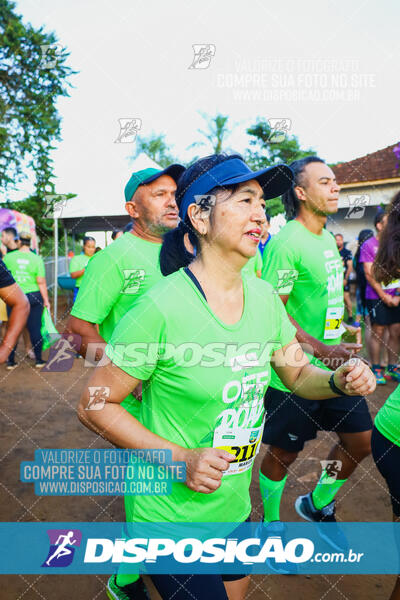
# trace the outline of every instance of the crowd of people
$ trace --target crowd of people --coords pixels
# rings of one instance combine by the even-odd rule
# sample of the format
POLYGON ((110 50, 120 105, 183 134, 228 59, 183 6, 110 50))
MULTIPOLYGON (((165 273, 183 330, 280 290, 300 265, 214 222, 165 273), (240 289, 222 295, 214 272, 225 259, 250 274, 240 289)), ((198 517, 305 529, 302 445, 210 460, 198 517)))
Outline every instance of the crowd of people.
MULTIPOLYGON (((353 257, 340 232, 334 236, 326 230, 327 217, 338 212, 339 187, 332 169, 317 155, 253 172, 239 155, 218 154, 199 159, 187 168, 174 164, 162 170, 146 169, 133 173, 125 188, 126 209, 131 221, 127 232, 114 231, 112 243, 97 253, 94 238, 85 237, 82 254, 71 259, 70 276, 76 281, 73 306, 66 330, 80 338, 79 354, 86 357, 89 346, 95 349, 95 361, 104 358, 88 380, 79 403, 78 416, 84 425, 119 448, 171 450, 173 459, 186 463, 186 482, 174 482, 171 495, 125 496, 127 522, 215 522, 240 524, 248 520, 251 510, 250 485, 255 458, 263 443, 267 446, 258 476, 265 515, 257 528, 259 537, 286 536, 286 527, 280 516, 280 506, 289 469, 307 443, 321 431, 335 432, 337 439, 325 461, 338 465, 334 478, 327 467, 322 469, 317 484, 308 494, 298 496, 294 508, 303 521, 331 524, 329 536, 321 528, 321 535, 334 550, 346 550, 347 541, 335 518, 335 496, 370 451, 389 488, 395 521, 400 518, 400 390, 391 394, 373 424, 365 398, 388 379, 400 381, 398 362, 400 324, 399 265, 400 241, 396 231, 400 221, 400 193, 375 219, 376 236, 369 230, 361 231, 353 257), (269 234, 268 200, 281 196, 288 221, 276 235, 269 234), (88 410, 91 387, 107 387, 109 393, 102 410, 88 410), (186 361, 180 350, 190 342, 200 347, 199 360, 186 361), (363 350, 362 331, 371 367, 360 356, 363 350), (356 274, 357 295, 352 289, 352 272, 356 274), (234 356, 223 354, 233 347, 238 349, 234 356), (175 353, 164 353, 164 347, 173 348, 175 353), (251 352, 240 350, 251 345, 251 352)), ((0 295, 9 306, 10 322, 0 350, 0 360, 15 364, 14 346, 27 321, 37 366, 42 362, 36 323, 44 307, 49 307, 41 259, 29 251, 29 242, 24 241, 5 255, 1 267, 0 295)), ((238 575, 151 575, 152 580, 162 599, 244 599, 250 577, 244 572, 238 575)), ((107 593, 111 600, 146 599, 143 577, 120 570, 108 580, 107 593)), ((271 573, 296 574, 295 564, 277 563, 271 558, 267 560, 271 573)), ((399 579, 391 599, 400 599, 399 579)))

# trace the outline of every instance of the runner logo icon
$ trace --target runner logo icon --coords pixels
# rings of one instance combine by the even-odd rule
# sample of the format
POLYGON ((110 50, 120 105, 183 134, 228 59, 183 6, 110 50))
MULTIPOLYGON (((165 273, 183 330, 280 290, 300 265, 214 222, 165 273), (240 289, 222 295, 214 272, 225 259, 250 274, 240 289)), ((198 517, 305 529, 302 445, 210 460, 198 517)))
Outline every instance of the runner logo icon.
POLYGON ((124 286, 120 293, 129 294, 134 294, 138 292, 140 288, 140 286, 143 281, 145 277, 145 270, 141 269, 123 269, 124 279, 124 286))
POLYGON ((294 284, 298 277, 298 271, 295 269, 277 269, 278 276, 277 291, 280 294, 290 294, 293 288, 294 284))
POLYGON ((46 531, 49 537, 50 545, 47 557, 41 567, 66 567, 70 565, 74 557, 75 548, 80 546, 82 538, 82 534, 80 530, 55 529, 46 531))

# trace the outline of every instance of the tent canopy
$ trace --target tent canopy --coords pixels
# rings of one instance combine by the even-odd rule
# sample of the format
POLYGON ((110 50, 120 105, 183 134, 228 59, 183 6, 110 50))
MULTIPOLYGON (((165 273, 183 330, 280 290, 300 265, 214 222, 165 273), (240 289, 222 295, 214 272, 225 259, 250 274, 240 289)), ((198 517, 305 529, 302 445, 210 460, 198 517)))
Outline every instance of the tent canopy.
MULTIPOLYGON (((77 197, 68 200, 66 206, 61 208, 58 217, 65 228, 73 233, 79 233, 93 231, 108 231, 123 227, 130 221, 125 209, 124 188, 132 173, 147 168, 162 168, 143 152, 129 166, 126 160, 117 162, 114 166, 110 164, 104 174, 104 181, 100 187, 101 191, 99 195, 94 196, 94 188, 89 175, 77 197)), ((96 173, 92 175, 99 178, 100 174, 96 173)))

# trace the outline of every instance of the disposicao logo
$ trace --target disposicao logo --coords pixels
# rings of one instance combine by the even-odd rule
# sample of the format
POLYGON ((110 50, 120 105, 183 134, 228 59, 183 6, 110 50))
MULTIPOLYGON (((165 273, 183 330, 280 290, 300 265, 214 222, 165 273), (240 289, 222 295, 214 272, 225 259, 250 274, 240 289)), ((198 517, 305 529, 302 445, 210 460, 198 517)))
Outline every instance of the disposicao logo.
POLYGON ((56 529, 46 531, 49 537, 50 545, 49 551, 47 557, 41 567, 66 567, 71 564, 75 553, 75 548, 80 546, 82 538, 82 534, 80 530, 56 529))

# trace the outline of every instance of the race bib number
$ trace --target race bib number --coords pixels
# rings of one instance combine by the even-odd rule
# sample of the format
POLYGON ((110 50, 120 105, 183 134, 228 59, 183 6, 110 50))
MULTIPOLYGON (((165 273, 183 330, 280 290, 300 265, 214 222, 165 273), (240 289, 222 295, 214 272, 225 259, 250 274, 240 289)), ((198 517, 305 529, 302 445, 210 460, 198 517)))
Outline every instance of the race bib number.
POLYGON ((329 307, 326 313, 324 335, 324 339, 335 339, 342 335, 345 329, 342 324, 343 319, 344 315, 344 307, 329 307))
POLYGON ((261 439, 264 427, 265 414, 262 423, 259 427, 251 428, 238 428, 234 429, 218 428, 214 431, 213 447, 224 450, 235 456, 235 460, 231 462, 228 469, 224 472, 224 476, 239 474, 251 469, 256 456, 259 452, 261 439))

